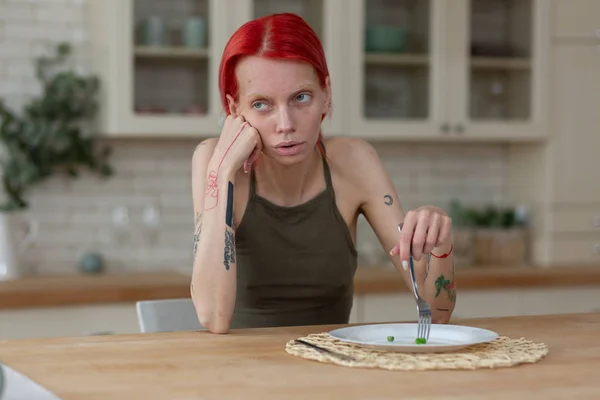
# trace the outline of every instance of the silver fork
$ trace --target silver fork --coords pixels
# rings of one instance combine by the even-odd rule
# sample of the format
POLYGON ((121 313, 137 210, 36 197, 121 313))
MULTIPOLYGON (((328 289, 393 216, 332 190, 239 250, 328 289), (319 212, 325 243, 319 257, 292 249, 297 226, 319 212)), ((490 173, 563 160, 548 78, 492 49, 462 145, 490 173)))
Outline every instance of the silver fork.
MULTIPOLYGON (((425 338, 428 342, 429 337, 431 322, 432 321, 431 314, 431 309, 428 303, 419 295, 418 291, 418 287, 417 283, 415 279, 413 258, 411 254, 409 265, 409 269, 412 283, 413 290, 417 305, 418 315, 418 319, 417 338, 425 338)), ((403 226, 403 222, 397 227, 400 233, 403 226)))

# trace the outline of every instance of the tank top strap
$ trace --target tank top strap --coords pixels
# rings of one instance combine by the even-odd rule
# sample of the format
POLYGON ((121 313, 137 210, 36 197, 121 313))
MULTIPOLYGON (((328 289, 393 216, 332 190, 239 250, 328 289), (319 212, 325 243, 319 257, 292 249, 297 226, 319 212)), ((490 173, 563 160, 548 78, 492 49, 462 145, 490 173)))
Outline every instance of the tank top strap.
POLYGON ((256 181, 255 172, 253 168, 250 169, 249 196, 249 200, 255 199, 254 198, 256 194, 256 186, 255 179, 256 181))
POLYGON ((335 204, 335 193, 332 180, 330 168, 327 162, 327 158, 324 154, 322 158, 323 161, 324 173, 326 184, 326 190, 330 195, 335 204))

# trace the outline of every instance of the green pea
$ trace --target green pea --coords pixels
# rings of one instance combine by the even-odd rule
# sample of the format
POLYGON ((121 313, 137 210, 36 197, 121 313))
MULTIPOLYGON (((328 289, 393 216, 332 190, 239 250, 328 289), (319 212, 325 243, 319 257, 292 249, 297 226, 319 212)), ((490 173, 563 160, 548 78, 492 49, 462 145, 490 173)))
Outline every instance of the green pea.
POLYGON ((388 336, 387 338, 388 342, 390 342, 394 341, 394 336, 388 336))
POLYGON ((426 339, 424 338, 416 338, 415 343, 418 344, 426 344, 426 339))

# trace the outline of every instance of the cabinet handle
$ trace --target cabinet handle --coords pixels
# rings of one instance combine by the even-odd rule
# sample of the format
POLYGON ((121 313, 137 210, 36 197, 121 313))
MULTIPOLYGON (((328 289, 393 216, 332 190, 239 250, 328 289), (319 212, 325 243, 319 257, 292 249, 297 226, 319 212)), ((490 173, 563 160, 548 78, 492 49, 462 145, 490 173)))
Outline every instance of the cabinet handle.
POLYGON ((464 126, 461 124, 457 124, 454 129, 455 132, 459 134, 462 134, 464 131, 464 126))
POLYGON ((444 133, 448 133, 450 131, 450 127, 448 123, 445 123, 441 125, 440 130, 444 133))

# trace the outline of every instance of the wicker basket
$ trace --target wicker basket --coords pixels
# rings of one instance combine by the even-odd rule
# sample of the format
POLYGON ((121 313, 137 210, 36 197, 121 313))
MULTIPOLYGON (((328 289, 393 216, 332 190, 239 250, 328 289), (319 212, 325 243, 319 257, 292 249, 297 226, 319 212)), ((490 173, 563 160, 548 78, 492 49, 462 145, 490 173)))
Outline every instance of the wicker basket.
POLYGON ((475 233, 474 229, 460 227, 462 228, 453 228, 452 235, 453 247, 454 245, 453 254, 456 267, 471 267, 475 262, 476 254, 474 245, 475 233))
POLYGON ((528 230, 524 228, 477 228, 474 237, 475 261, 478 264, 492 264, 496 265, 511 264, 522 264, 526 263, 528 255, 528 230))

